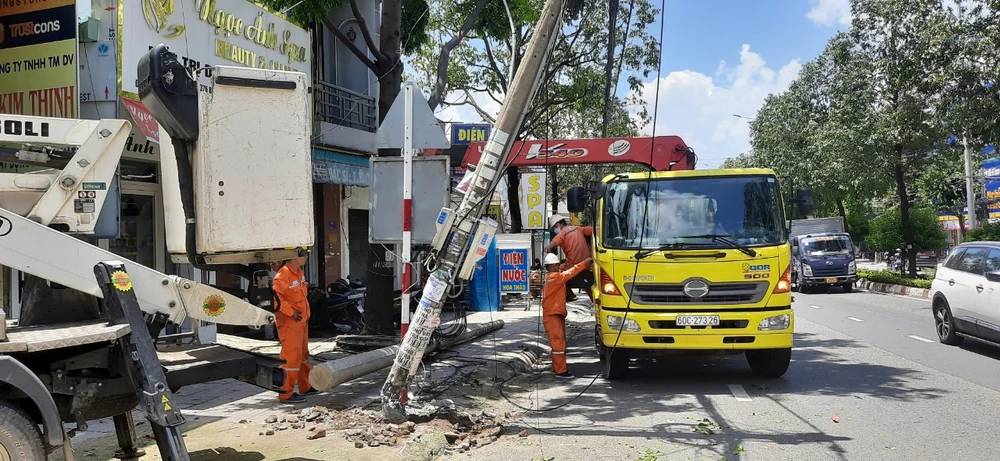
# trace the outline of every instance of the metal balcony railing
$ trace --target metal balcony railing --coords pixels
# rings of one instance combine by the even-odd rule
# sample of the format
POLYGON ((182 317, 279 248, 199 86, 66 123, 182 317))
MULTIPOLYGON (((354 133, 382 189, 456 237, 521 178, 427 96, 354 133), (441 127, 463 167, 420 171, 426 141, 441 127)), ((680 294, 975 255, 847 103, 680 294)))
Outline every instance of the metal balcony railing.
POLYGON ((377 131, 377 103, 374 98, 340 87, 321 81, 315 81, 314 87, 315 91, 314 99, 316 115, 316 120, 362 130, 373 133, 377 131))

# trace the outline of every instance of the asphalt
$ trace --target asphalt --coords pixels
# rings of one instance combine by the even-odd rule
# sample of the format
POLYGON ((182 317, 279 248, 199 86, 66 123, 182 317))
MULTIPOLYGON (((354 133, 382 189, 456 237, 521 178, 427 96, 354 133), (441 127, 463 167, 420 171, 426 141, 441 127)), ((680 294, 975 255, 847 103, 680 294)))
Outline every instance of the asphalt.
POLYGON ((835 293, 795 295, 796 333, 793 361, 787 374, 778 380, 753 378, 743 356, 634 362, 627 381, 607 382, 598 377, 589 389, 585 389, 599 371, 584 313, 570 318, 580 326, 570 340, 570 367, 580 377, 569 384, 547 376, 522 386, 513 401, 522 406, 547 410, 527 413, 520 423, 529 436, 503 440, 475 451, 475 459, 494 460, 522 459, 535 460, 605 459, 610 460, 720 459, 733 460, 903 460, 992 459, 1000 446, 994 431, 1000 421, 1000 349, 972 343, 960 348, 938 343, 928 301, 863 292, 835 293))

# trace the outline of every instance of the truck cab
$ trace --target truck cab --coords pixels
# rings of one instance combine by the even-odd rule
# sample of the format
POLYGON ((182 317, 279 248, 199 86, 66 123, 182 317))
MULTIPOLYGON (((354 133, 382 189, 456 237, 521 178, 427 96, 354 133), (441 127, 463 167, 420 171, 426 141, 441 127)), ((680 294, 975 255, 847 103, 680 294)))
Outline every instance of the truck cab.
POLYGON ((857 270, 852 239, 849 234, 840 232, 821 233, 796 236, 790 238, 792 257, 792 274, 793 286, 797 286, 801 292, 807 292, 817 288, 823 288, 827 289, 836 286, 840 287, 846 292, 851 292, 857 277, 857 270))
POLYGON ((780 377, 788 368, 793 341, 794 313, 791 307, 790 254, 782 194, 774 171, 763 169, 734 169, 730 170, 680 171, 620 174, 610 176, 588 191, 576 187, 569 192, 569 208, 572 213, 590 206, 595 218, 593 238, 595 335, 597 352, 604 364, 604 377, 610 380, 624 378, 631 358, 658 358, 671 355, 745 354, 753 373, 762 377, 780 377))

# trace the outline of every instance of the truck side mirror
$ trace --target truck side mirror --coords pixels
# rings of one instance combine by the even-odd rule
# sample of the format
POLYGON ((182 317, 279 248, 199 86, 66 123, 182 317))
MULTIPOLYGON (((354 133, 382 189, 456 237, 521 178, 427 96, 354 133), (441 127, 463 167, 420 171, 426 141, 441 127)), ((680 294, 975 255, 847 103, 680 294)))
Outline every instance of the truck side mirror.
POLYGON ((567 208, 570 213, 578 213, 583 212, 586 208, 591 195, 585 187, 573 187, 568 190, 567 195, 567 208))
POLYGON ((796 198, 798 213, 803 216, 811 214, 815 208, 812 192, 810 188, 802 188, 797 191, 796 198))

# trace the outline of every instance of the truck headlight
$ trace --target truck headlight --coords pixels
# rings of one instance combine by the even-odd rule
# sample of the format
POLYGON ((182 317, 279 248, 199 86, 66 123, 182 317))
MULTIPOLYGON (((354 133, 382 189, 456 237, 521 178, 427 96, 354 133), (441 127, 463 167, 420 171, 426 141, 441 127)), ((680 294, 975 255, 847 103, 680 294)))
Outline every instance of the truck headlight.
POLYGON ((851 261, 848 265, 848 273, 851 274, 855 274, 857 271, 857 266, 855 261, 851 261))
POLYGON ((758 326, 758 330, 762 331, 781 330, 788 329, 790 324, 790 314, 784 314, 778 316, 768 317, 761 320, 758 326))
POLYGON ((610 329, 616 331, 622 329, 623 319, 624 321, 624 331, 633 332, 641 332, 638 322, 633 319, 619 316, 609 315, 607 318, 607 322, 610 329))
POLYGON ((810 266, 804 262, 801 267, 803 275, 807 277, 811 277, 813 276, 813 272, 811 266, 810 266))

